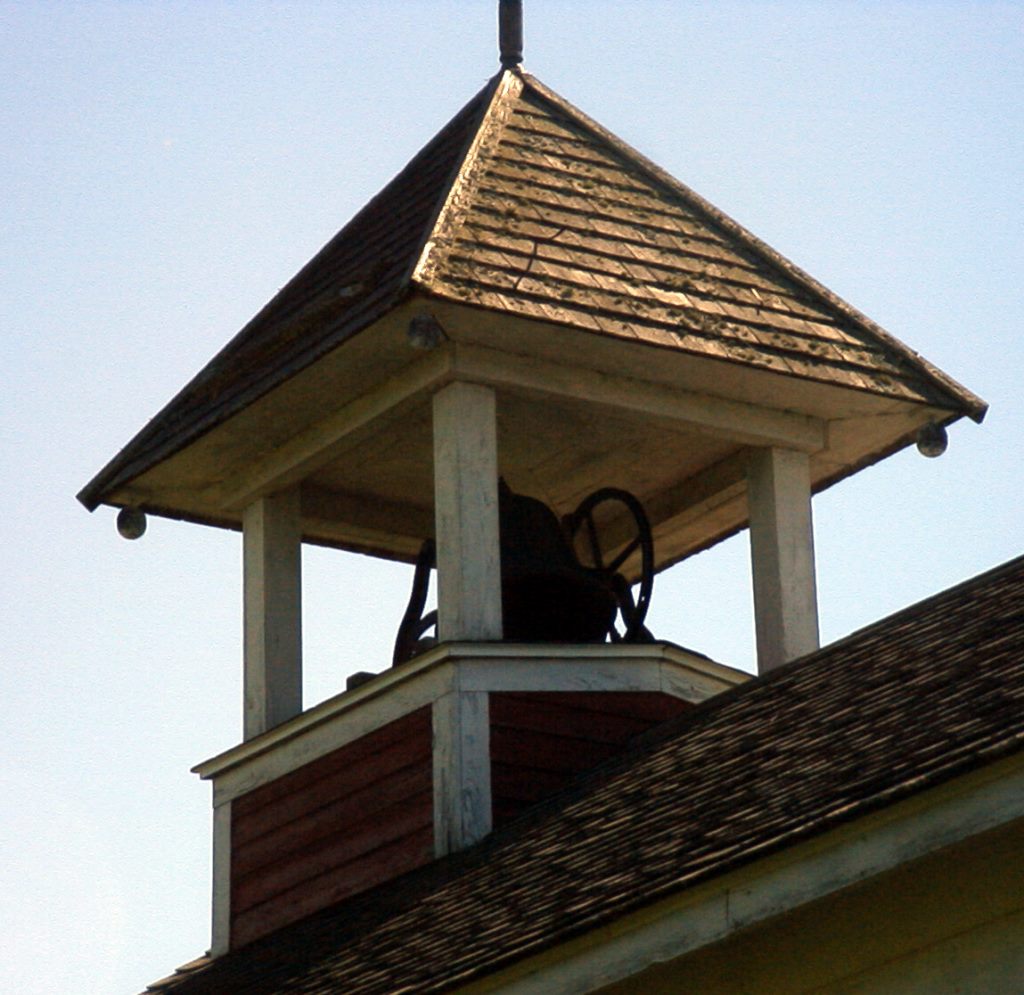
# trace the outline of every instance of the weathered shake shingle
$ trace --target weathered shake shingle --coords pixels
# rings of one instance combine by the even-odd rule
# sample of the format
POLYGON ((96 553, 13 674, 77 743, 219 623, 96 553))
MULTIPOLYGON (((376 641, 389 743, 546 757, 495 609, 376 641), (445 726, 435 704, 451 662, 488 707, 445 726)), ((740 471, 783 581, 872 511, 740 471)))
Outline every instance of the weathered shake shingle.
POLYGON ((499 313, 557 323, 591 332, 891 398, 931 405, 981 419, 985 404, 696 195, 530 76, 508 70, 493 78, 381 193, 350 221, 83 490, 78 498, 91 510, 121 487, 205 434, 381 318, 413 290, 499 313))
POLYGON ((1010 755, 1024 747, 1024 557, 886 619, 806 658, 736 688, 659 727, 628 754, 608 763, 556 798, 539 805, 479 845, 210 962, 194 964, 158 988, 179 995, 288 992, 315 995, 446 991, 652 903, 1010 755))

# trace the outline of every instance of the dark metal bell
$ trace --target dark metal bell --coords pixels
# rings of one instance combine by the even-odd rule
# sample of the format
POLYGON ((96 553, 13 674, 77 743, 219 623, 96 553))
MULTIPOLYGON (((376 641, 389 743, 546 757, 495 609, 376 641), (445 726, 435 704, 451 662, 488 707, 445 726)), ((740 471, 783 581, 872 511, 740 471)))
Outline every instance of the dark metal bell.
POLYGON ((615 594, 604 573, 580 565, 556 514, 542 501, 513 492, 502 479, 499 485, 499 508, 502 576, 502 604, 504 639, 513 642, 603 642, 614 620, 618 606, 615 594))
MULTIPOLYGON (((499 484, 499 518, 503 624, 503 640, 510 642, 537 643, 603 643, 609 636, 615 641, 643 641, 652 639, 643 623, 649 601, 653 572, 653 542, 650 527, 642 507, 634 496, 617 488, 605 488, 591 494, 563 524, 543 501, 515 493, 500 479, 499 484), (632 515, 637 534, 606 564, 594 525, 594 508, 606 501, 618 502, 632 515), (628 582, 618 571, 627 558, 639 550, 641 557, 640 597, 634 600, 628 582), (571 537, 586 523, 595 567, 585 566, 578 560, 571 537), (621 611, 625 631, 619 635, 613 624, 621 611)), ((410 600, 396 637, 393 665, 403 663, 436 644, 436 638, 426 635, 437 624, 437 610, 424 613, 431 573, 437 563, 434 542, 430 539, 425 540, 418 555, 410 600)))

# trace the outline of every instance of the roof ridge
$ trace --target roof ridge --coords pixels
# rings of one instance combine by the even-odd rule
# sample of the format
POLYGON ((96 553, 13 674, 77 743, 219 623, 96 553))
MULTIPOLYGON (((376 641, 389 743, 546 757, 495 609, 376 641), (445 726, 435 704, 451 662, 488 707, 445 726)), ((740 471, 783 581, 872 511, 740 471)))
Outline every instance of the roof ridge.
POLYGON ((444 246, 459 208, 472 196, 481 174, 481 161, 491 147, 499 141, 514 102, 522 92, 523 80, 520 73, 509 69, 503 69, 490 80, 488 85, 493 88, 465 151, 460 157, 449 181, 443 190, 435 213, 406 279, 429 290, 429 274, 439 264, 436 251, 444 246))
POLYGON ((525 85, 603 141, 656 182, 682 197, 742 244, 845 318, 852 321, 896 351, 930 381, 944 392, 951 393, 966 407, 971 418, 980 424, 989 408, 987 403, 828 288, 713 204, 533 76, 524 72, 522 76, 525 85))

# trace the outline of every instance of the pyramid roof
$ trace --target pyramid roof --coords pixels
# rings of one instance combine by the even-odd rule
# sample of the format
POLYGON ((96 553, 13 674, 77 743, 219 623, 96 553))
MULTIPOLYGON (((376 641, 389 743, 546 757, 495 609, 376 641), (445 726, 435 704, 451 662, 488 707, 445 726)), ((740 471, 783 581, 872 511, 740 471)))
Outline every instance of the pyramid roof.
MULTIPOLYGON (((758 404, 782 381, 816 400, 802 412, 823 419, 851 416, 822 405, 823 393, 840 391, 858 414, 890 414, 896 405, 904 413, 897 427, 821 461, 814 480, 816 490, 908 443, 920 423, 984 417, 985 403, 844 302, 719 211, 532 77, 519 70, 501 70, 210 362, 83 490, 78 498, 91 510, 99 504, 137 504, 161 513, 224 525, 215 504, 193 506, 137 482, 329 356, 347 364, 352 397, 375 376, 371 360, 338 359, 340 347, 413 300, 487 315, 488 345, 504 348, 502 322, 534 325, 684 358, 694 366, 686 389, 706 390, 708 363, 731 377, 745 377, 743 399, 758 404)), ((743 516, 737 511, 713 538, 735 530, 743 516)), ((555 355, 567 360, 575 347, 566 339, 555 355)), ((680 543, 676 557, 707 541, 680 543)), ((802 411, 788 395, 777 407, 802 411)), ((727 455, 709 452, 705 466, 727 455)), ((210 443, 219 460, 226 446, 210 443)), ((268 436, 268 446, 286 441, 268 436)))

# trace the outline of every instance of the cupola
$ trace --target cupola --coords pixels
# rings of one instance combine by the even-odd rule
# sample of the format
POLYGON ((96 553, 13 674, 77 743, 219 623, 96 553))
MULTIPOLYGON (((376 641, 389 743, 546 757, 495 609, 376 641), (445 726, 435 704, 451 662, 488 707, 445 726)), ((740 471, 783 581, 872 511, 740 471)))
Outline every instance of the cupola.
POLYGON ((214 954, 476 841, 652 726, 745 679, 746 675, 650 636, 641 616, 655 574, 749 527, 759 669, 768 670, 818 648, 811 498, 814 493, 920 439, 927 446, 959 417, 983 418, 983 402, 522 69, 519 3, 501 3, 501 69, 377 196, 343 228, 80 493, 84 506, 129 508, 129 533, 142 513, 242 531, 244 556, 244 741, 196 769, 214 786, 214 954), (414 594, 395 660, 376 661, 359 684, 304 712, 302 703, 301 548, 305 542, 418 564, 414 594), (420 615, 435 563, 438 592, 436 631, 420 615), (582 625, 563 629, 581 601, 582 625))

